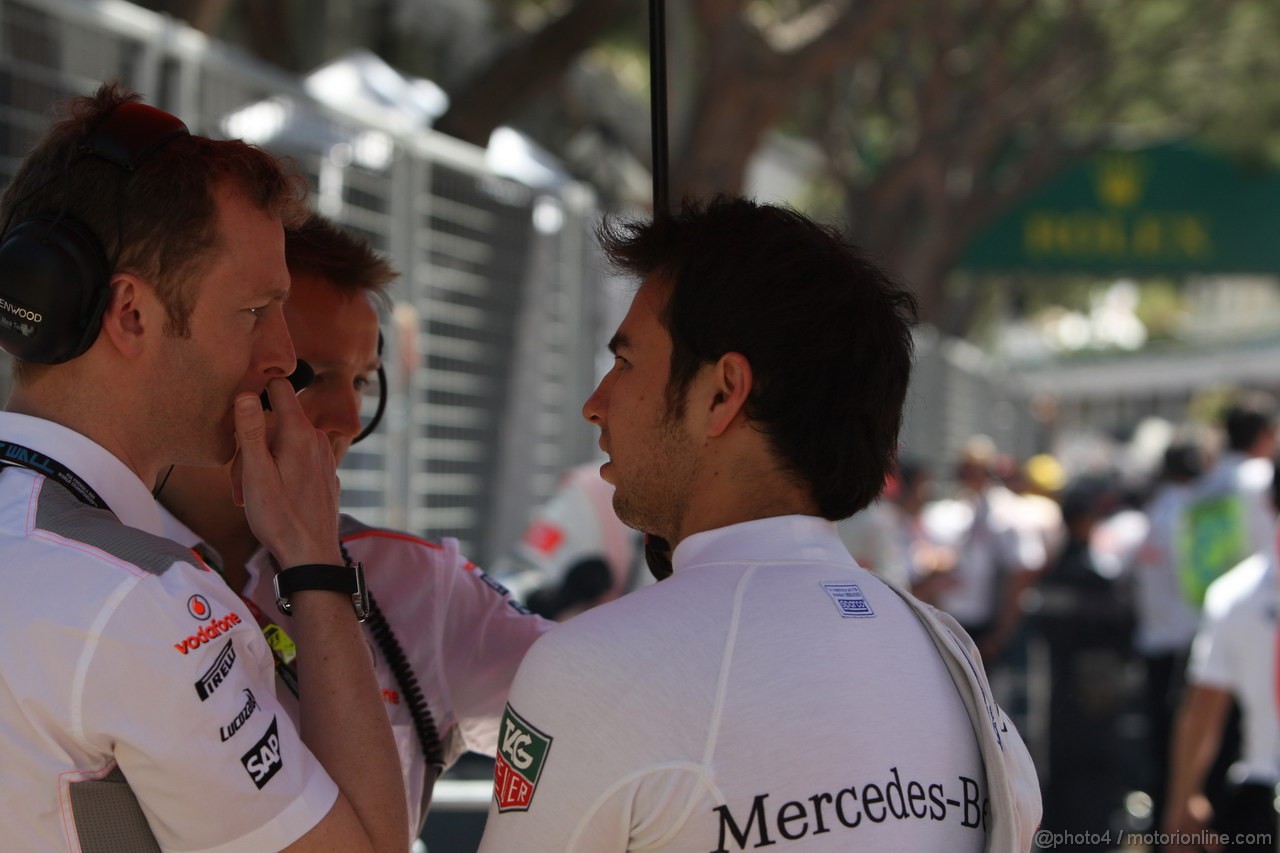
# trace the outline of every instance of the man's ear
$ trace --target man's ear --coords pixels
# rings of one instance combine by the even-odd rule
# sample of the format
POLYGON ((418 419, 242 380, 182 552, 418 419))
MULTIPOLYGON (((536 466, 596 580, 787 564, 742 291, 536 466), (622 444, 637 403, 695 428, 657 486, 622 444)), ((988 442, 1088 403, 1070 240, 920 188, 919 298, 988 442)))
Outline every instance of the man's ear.
POLYGON ((727 352, 711 368, 710 382, 712 394, 707 425, 707 436, 715 437, 724 433, 744 407, 752 388, 753 376, 750 364, 744 355, 736 352, 727 352))
POLYGON ((109 285, 110 293, 102 321, 102 333, 124 357, 133 359, 142 353, 146 334, 159 332, 163 325, 155 325, 155 308, 163 310, 149 285, 133 274, 117 272, 112 275, 109 285))

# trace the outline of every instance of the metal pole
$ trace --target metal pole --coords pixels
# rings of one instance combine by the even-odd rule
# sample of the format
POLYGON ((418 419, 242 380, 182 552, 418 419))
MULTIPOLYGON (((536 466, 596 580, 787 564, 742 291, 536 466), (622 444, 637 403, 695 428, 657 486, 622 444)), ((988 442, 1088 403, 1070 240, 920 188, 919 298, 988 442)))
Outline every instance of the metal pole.
MULTIPOLYGON (((649 0, 650 70, 652 150, 653 210, 655 218, 670 213, 667 114, 666 48, 665 41, 665 0, 649 0)), ((661 537, 645 534, 645 560, 654 578, 659 581, 671 575, 670 546, 661 537)))
POLYGON ((667 111, 667 80, 665 30, 665 10, 666 0, 649 0, 650 75, 651 103, 653 206, 654 216, 670 213, 667 111))

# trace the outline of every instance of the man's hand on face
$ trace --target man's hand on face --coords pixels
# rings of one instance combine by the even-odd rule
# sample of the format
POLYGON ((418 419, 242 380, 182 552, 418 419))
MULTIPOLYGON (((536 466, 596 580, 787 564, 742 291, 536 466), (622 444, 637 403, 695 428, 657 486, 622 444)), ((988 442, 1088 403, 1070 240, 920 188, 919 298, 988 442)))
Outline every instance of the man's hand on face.
POLYGON ((305 415, 289 382, 282 378, 271 379, 267 387, 274 422, 270 430, 259 399, 250 393, 240 394, 235 403, 235 418, 238 452, 231 471, 236 503, 244 507, 252 532, 284 568, 309 563, 338 564, 342 562, 338 545, 339 486, 334 458, 326 435, 313 427, 305 415))

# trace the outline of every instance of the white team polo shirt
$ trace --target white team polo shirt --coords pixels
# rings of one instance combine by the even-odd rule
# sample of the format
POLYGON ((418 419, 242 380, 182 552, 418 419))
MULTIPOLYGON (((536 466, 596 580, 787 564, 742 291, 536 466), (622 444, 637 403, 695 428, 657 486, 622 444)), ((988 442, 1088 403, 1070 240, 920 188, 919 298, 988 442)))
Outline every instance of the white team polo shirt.
POLYGON ((146 486, 121 461, 84 436, 45 420, 0 412, 0 439, 60 462, 97 492, 111 512, 86 506, 56 480, 18 466, 0 468, 0 644, 0 816, 5 849, 84 851, 148 850, 255 851, 280 849, 301 837, 325 816, 337 798, 337 788, 299 739, 292 721, 276 700, 271 655, 260 630, 240 600, 193 552, 163 537, 161 514, 146 486))
MULTIPOLYGON (((388 657, 389 645, 375 638, 372 619, 363 626, 404 772, 411 834, 416 837, 425 818, 428 776, 434 781, 436 769, 427 765, 423 740, 416 729, 409 692, 417 690, 428 726, 425 738, 439 742, 439 760, 448 768, 467 750, 494 756, 509 687, 529 646, 554 624, 530 613, 480 568, 460 554, 457 539, 447 538, 438 543, 397 531, 369 527, 346 515, 341 518, 340 539, 352 558, 364 564, 367 584, 412 675, 412 685, 399 681, 388 657)), ((268 551, 259 548, 245 565, 249 577, 242 592, 277 629, 293 634, 293 619, 278 612, 272 579, 276 570, 268 551)), ((170 538, 190 546, 200 542, 197 535, 162 508, 170 538)), ((276 690, 282 705, 297 723, 300 709, 296 698, 283 683, 276 690)))
POLYGON ((795 851, 889 851, 968 853, 985 850, 990 816, 986 776, 970 715, 930 635, 899 595, 853 561, 830 522, 811 517, 787 516, 746 522, 690 536, 675 549, 672 577, 569 620, 534 644, 516 676, 503 726, 483 852, 600 853, 633 850, 729 853, 768 846, 780 853, 795 851))

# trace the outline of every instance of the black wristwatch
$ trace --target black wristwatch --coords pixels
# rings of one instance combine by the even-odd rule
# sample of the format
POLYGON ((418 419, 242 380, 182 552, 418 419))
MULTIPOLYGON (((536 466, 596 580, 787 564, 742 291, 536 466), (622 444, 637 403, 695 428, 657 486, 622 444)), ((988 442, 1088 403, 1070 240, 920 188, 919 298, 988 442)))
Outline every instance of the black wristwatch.
POLYGON ((290 600, 295 593, 305 590, 326 590, 350 594, 358 620, 363 623, 370 613, 370 601, 366 588, 362 562, 354 562, 352 566, 317 564, 300 565, 285 569, 274 576, 274 589, 279 610, 286 615, 291 615, 292 608, 290 600))

